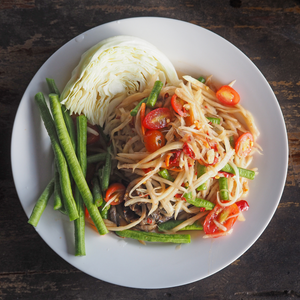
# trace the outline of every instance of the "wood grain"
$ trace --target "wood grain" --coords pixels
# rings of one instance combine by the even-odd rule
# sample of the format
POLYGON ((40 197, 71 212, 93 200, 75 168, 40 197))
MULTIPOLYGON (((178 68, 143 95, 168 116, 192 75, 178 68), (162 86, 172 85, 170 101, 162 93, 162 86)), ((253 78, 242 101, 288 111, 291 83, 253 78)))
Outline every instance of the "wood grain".
MULTIPOLYGON (((0 299, 213 299, 242 299, 246 300, 263 299, 291 299, 300 298, 300 275, 299 271, 300 237, 299 231, 300 221, 300 76, 300 0, 282 0, 212 0, 208 1, 190 0, 153 0, 149 1, 125 0, 98 1, 92 0, 56 0, 52 1, 14 0, 1 0, 0 5, 0 166, 0 243, 1 247, 0 266, 0 299), (201 281, 170 289, 152 290, 133 289, 117 286, 98 280, 79 271, 63 260, 50 249, 27 222, 27 218, 21 206, 14 186, 10 163, 10 145, 13 123, 20 100, 31 79, 44 62, 60 47, 75 36, 95 26, 119 19, 139 16, 152 16, 173 18, 189 22, 206 28, 225 38, 239 48, 254 62, 264 75, 273 89, 284 116, 289 140, 289 165, 285 189, 280 203, 271 222, 256 243, 237 260, 220 272, 201 281)), ((130 276, 130 272, 120 268, 115 272, 124 272, 124 276, 130 276)), ((185 276, 185 270, 178 270, 178 276, 185 276)))

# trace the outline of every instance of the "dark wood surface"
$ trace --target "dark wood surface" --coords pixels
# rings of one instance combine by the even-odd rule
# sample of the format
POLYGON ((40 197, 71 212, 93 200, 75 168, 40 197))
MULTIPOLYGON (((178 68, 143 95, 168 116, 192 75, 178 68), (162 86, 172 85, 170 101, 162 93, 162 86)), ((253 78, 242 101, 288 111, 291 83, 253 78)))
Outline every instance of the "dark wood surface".
MULTIPOLYGON (((252 0, 212 0, 208 1, 192 0, 153 0, 149 1, 125 0, 98 1, 86 0, 56 0, 52 1, 32 0, 0 0, 0 185, 0 299, 259 299, 289 299, 300 298, 300 187, 300 0, 270 0, 266 1, 252 0), (89 29, 113 20, 138 16, 156 16, 180 19, 206 28, 222 36, 243 51, 256 65, 262 72, 274 90, 285 118, 288 133, 290 154, 287 180, 281 201, 275 214, 269 225, 257 241, 246 253, 225 269, 203 280, 180 287, 156 290, 141 290, 116 286, 91 277, 74 268, 52 251, 31 226, 27 224, 27 218, 20 204, 13 181, 10 160, 10 142, 14 118, 23 93, 33 76, 45 61, 62 45, 77 35, 89 29)), ((179 270, 184 277, 185 270, 179 270)))

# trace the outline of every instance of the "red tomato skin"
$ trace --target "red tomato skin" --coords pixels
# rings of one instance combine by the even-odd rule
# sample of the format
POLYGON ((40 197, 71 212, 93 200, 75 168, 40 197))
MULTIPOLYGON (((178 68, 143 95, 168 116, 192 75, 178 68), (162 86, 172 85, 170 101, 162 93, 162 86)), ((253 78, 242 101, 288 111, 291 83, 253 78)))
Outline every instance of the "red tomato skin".
POLYGON ((158 130, 149 130, 145 133, 144 138, 145 146, 147 150, 147 151, 152 153, 156 151, 165 145, 165 138, 163 134, 158 130))
POLYGON ((241 212, 246 211, 249 209, 249 205, 247 201, 245 200, 242 200, 238 201, 235 203, 238 207, 241 212))
POLYGON ((171 99, 171 103, 172 107, 176 113, 183 117, 187 117, 188 115, 184 110, 183 106, 180 99, 179 100, 176 94, 174 94, 171 99))
MULTIPOLYGON (((123 184, 119 183, 114 183, 110 185, 106 192, 106 195, 104 200, 107 202, 109 201, 111 197, 115 192, 119 190, 124 194, 126 190, 125 186, 123 184)), ((114 201, 109 205, 117 205, 121 203, 124 199, 123 194, 122 197, 119 198, 119 201, 114 201)))
POLYGON ((235 150, 236 154, 240 157, 245 157, 249 155, 252 149, 252 147, 254 140, 253 135, 249 132, 247 132, 243 134, 237 139, 235 146, 235 150), (243 149, 245 144, 246 142, 246 147, 247 148, 243 149))
POLYGON ((221 103, 227 105, 232 106, 238 104, 240 100, 240 97, 238 93, 231 87, 227 85, 224 85, 226 86, 222 86, 216 93, 216 96, 221 103))
MULTIPOLYGON (((219 205, 216 205, 212 211, 206 216, 203 226, 204 230, 206 234, 217 234, 221 232, 222 232, 213 221, 215 218, 218 222, 218 217, 221 213, 221 212, 225 210, 229 210, 229 214, 228 217, 239 213, 239 209, 237 205, 233 204, 228 207, 223 207, 219 205)), ((227 218, 224 223, 221 224, 226 227, 228 232, 231 229, 235 222, 237 218, 237 216, 229 219, 227 218)))
POLYGON ((149 113, 146 116, 143 122, 143 126, 148 129, 153 129, 153 130, 157 129, 161 129, 166 127, 171 120, 171 113, 169 109, 165 107, 161 108, 158 108, 153 110, 149 113))

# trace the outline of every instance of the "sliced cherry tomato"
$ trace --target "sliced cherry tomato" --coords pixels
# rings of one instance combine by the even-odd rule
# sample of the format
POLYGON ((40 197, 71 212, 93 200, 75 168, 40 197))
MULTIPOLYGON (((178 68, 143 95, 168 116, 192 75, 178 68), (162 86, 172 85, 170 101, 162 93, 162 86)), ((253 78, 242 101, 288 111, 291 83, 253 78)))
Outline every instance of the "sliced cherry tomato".
POLYGON ((98 127, 98 126, 90 124, 89 122, 87 125, 87 126, 93 130, 98 133, 98 135, 94 134, 93 133, 88 131, 87 134, 87 145, 89 145, 97 142, 100 138, 100 133, 98 127))
POLYGON ((187 155, 192 159, 194 160, 195 158, 195 154, 194 152, 190 147, 186 141, 183 146, 183 152, 187 155))
POLYGON ((161 129, 167 126, 168 124, 171 120, 171 113, 169 109, 165 107, 163 108, 158 108, 153 110, 149 113, 146 116, 143 122, 143 126, 148 129, 161 129))
POLYGON ((226 105, 230 105, 232 106, 238 104, 240 100, 240 97, 238 93, 231 87, 227 85, 224 86, 223 86, 216 92, 216 96, 220 102, 226 105))
POLYGON ((163 134, 158 130, 148 130, 144 136, 144 138, 145 146, 148 152, 152 152, 151 153, 156 151, 165 145, 165 138, 163 134))
POLYGON ((240 157, 246 157, 251 152, 254 140, 254 139, 251 133, 249 132, 247 132, 243 134, 237 139, 235 147, 236 154, 240 157))
POLYGON ((174 94, 171 99, 171 104, 173 108, 176 113, 183 117, 187 117, 188 115, 183 106, 185 102, 181 99, 175 94, 174 94))
POLYGON ((205 233, 215 235, 213 234, 219 235, 217 234, 224 232, 215 224, 214 220, 226 227, 227 231, 231 229, 235 222, 238 216, 231 217, 234 215, 237 215, 240 211, 237 205, 233 204, 227 207, 223 207, 217 204, 214 208, 206 217, 203 225, 205 233))
POLYGON ((115 200, 109 204, 112 205, 117 205, 121 203, 124 199, 124 197, 126 189, 124 185, 120 183, 115 183, 110 185, 106 192, 106 196, 104 200, 107 202, 113 198, 111 197, 113 197, 117 196, 115 200))
POLYGON ((249 205, 246 200, 242 200, 238 201, 235 203, 238 207, 241 212, 243 211, 247 211, 249 209, 249 205))

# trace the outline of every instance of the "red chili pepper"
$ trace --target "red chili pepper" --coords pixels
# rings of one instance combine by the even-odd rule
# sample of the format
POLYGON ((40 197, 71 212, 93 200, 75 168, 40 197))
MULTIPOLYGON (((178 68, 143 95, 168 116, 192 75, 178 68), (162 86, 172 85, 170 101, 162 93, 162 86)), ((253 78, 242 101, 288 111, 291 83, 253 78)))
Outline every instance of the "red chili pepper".
POLYGON ((194 160, 195 158, 195 154, 186 141, 183 146, 183 152, 187 155, 192 159, 194 160))
POLYGON ((147 222, 148 224, 152 224, 152 219, 151 218, 147 218, 147 222))
POLYGON ((223 171, 219 171, 218 174, 222 175, 227 178, 235 176, 233 175, 235 174, 225 172, 223 171))
POLYGON ((206 209, 204 207, 200 207, 200 212, 204 212, 206 209))
POLYGON ((241 201, 238 201, 235 203, 238 207, 241 212, 243 211, 247 211, 249 208, 249 203, 248 205, 247 201, 243 200, 239 200, 241 201))
POLYGON ((142 170, 146 173, 144 174, 146 174, 151 171, 152 171, 152 168, 147 168, 145 169, 142 170))
POLYGON ((183 194, 181 194, 177 193, 177 195, 176 193, 174 197, 177 198, 184 199, 183 196, 183 194))
POLYGON ((176 151, 171 151, 172 155, 169 160, 169 165, 171 166, 175 166, 179 164, 178 160, 181 153, 181 151, 179 150, 174 150, 176 151))

